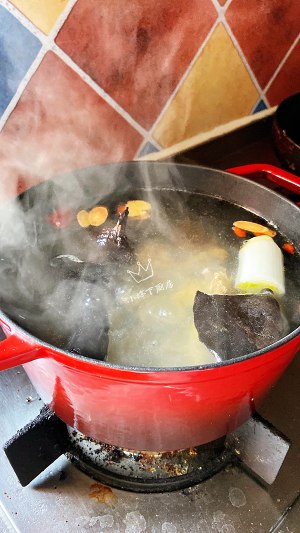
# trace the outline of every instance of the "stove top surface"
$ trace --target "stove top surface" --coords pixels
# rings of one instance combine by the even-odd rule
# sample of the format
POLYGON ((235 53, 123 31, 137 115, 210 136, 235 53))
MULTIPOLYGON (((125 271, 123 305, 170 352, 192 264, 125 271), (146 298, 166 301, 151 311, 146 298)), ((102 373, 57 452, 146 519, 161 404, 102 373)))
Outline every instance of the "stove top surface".
MULTIPOLYGON (((300 354, 298 354, 281 379, 274 387, 258 413, 284 435, 289 445, 284 461, 273 484, 261 482, 246 468, 230 465, 212 477, 193 487, 175 492, 152 494, 141 494, 105 487, 77 469, 66 457, 62 456, 26 487, 21 487, 3 451, 3 445, 21 428, 37 416, 43 406, 22 367, 0 373, 0 409, 2 414, 0 438, 0 532, 43 533, 79 532, 156 533, 246 533, 298 533, 300 529, 300 423, 299 381, 300 375, 300 354)), ((177 161, 202 164, 222 169, 236 165, 257 162, 278 163, 270 141, 270 118, 256 124, 178 156, 177 161)), ((280 456, 280 447, 275 438, 269 461, 268 452, 264 457, 264 466, 270 483, 276 469, 273 458, 280 456)), ((251 459, 260 471, 261 455, 255 452, 251 459)))
POLYGON ((272 485, 261 483, 249 472, 236 466, 229 466, 211 478, 193 487, 175 492, 159 494, 142 494, 107 488, 75 468, 63 455, 26 487, 21 487, 2 449, 4 443, 21 427, 37 416, 43 404, 36 394, 22 367, 0 373, 0 407, 2 414, 2 430, 0 436, 0 461, 1 467, 0 488, 0 533, 15 531, 35 533, 74 532, 109 532, 132 533, 148 532, 155 533, 199 532, 208 533, 212 532, 231 533, 257 532, 295 533, 299 532, 300 500, 300 475, 298 467, 300 458, 300 430, 299 426, 300 406, 298 400, 298 386, 300 374, 300 353, 273 389, 260 410, 260 414, 284 434, 291 444, 279 473, 272 485))

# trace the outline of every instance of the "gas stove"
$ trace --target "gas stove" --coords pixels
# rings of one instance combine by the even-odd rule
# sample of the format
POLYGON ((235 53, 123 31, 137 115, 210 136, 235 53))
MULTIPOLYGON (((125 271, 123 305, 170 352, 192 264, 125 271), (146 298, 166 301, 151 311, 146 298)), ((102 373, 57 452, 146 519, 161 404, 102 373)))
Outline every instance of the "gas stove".
MULTIPOLYGON (((176 533, 183 532, 194 533, 242 533, 246 531, 256 533, 297 533, 300 529, 300 474, 298 470, 300 455, 300 405, 298 399, 298 386, 300 374, 300 354, 298 354, 281 379, 274 387, 256 415, 227 438, 208 445, 162 454, 116 448, 93 441, 71 428, 64 428, 68 436, 68 453, 60 455, 64 445, 53 454, 58 457, 52 464, 48 456, 44 462, 51 465, 34 478, 39 469, 35 455, 27 449, 28 462, 22 487, 8 460, 3 448, 18 430, 25 427, 23 434, 30 434, 33 428, 47 423, 47 411, 21 367, 0 373, 0 407, 2 414, 0 441, 0 532, 44 533, 69 532, 176 533), (26 426, 38 416, 38 424, 26 426)), ((221 168, 261 161, 278 165, 270 137, 271 122, 268 118, 177 156, 175 160, 221 168)), ((49 433, 47 437, 50 453, 53 448, 49 433)), ((14 461, 22 456, 17 447, 14 461)))
MULTIPOLYGON (((137 487, 125 491, 103 485, 103 478, 97 481, 77 468, 70 458, 62 455, 42 473, 25 487, 21 486, 3 451, 3 445, 19 428, 25 425, 38 415, 43 405, 21 367, 0 374, 0 403, 2 415, 2 429, 0 439, 0 460, 1 468, 0 489, 0 533, 18 531, 26 533, 74 531, 136 533, 145 531, 170 533, 181 532, 277 532, 295 533, 299 532, 300 492, 300 475, 297 467, 300 457, 300 442, 298 388, 300 372, 300 359, 299 354, 272 391, 260 410, 260 416, 252 419, 227 438, 227 459, 214 475, 190 487, 170 492, 148 494, 133 492, 137 487), (236 460, 231 461, 234 451, 236 460)), ((87 445, 83 436, 76 433, 73 439, 79 441, 84 450, 87 445)), ((113 448, 102 446, 102 452, 112 456, 113 448)), ((176 477, 181 475, 177 465, 176 477)), ((79 459, 78 449, 75 462, 79 459)), ((148 459, 148 466, 154 464, 148 459)), ((119 459, 113 463, 119 464, 119 459)))

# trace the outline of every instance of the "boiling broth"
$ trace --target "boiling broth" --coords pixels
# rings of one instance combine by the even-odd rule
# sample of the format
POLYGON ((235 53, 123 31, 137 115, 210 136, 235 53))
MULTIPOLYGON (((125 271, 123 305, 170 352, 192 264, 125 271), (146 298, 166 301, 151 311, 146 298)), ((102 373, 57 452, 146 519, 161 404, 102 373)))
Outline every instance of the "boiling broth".
MULTIPOLYGON (((197 290, 210 294, 235 294, 234 283, 237 267, 238 251, 243 241, 233 234, 231 227, 234 221, 240 219, 266 223, 247 211, 223 201, 189 194, 181 193, 185 208, 179 213, 175 202, 170 202, 168 193, 161 194, 155 198, 155 205, 163 205, 168 220, 162 232, 148 230, 147 236, 143 238, 143 232, 136 242, 135 249, 138 261, 145 268, 152 268, 153 276, 147 280, 148 271, 141 269, 141 279, 131 274, 121 280, 119 289, 118 306, 111 314, 111 325, 110 340, 107 361, 119 364, 124 363, 125 353, 127 364, 135 366, 184 366, 206 364, 219 360, 199 339, 194 325, 193 304, 197 290)), ((298 258, 286 257, 286 295, 280 298, 280 303, 289 323, 289 330, 296 326, 299 316, 294 296, 300 292, 291 265, 298 262, 298 258)), ((136 275, 139 269, 137 265, 134 270, 136 275)), ((278 236, 277 241, 281 241, 282 237, 278 236)))
MULTIPOLYGON (((72 350, 72 340, 78 327, 89 328, 88 320, 92 320, 91 334, 96 333, 104 319, 103 308, 109 325, 107 361, 120 365, 146 367, 182 367, 214 363, 217 357, 199 341, 193 318, 193 302, 197 290, 211 294, 235 294, 234 283, 237 268, 238 252, 242 242, 232 231, 232 223, 237 220, 249 220, 265 224, 263 220, 242 208, 221 200, 197 194, 168 190, 150 192, 145 190, 142 195, 152 205, 151 218, 144 220, 128 220, 126 232, 135 254, 135 261, 131 264, 123 263, 121 254, 117 271, 105 283, 101 277, 97 282, 72 278, 62 278, 49 268, 49 262, 54 255, 71 254, 89 263, 98 263, 101 254, 93 232, 81 228, 73 221, 68 228, 59 231, 49 247, 49 236, 41 237, 36 251, 27 254, 22 263, 23 273, 18 273, 18 279, 26 277, 26 272, 33 268, 36 273, 33 281, 28 281, 26 289, 5 273, 5 289, 2 282, 1 297, 3 309, 25 329, 43 340, 63 349, 72 350), (87 314, 92 303, 93 307, 92 315, 87 314)), ((288 332, 299 325, 299 280, 296 274, 299 267, 299 255, 284 255, 285 267, 286 294, 279 301, 288 323, 288 332)), ((110 216, 103 227, 111 227, 115 224, 117 203, 110 205, 110 216)), ((275 239, 280 247, 286 239, 278 234, 275 239)), ((119 199, 119 204, 133 198, 124 197, 119 199)), ((88 356, 88 351, 75 350, 88 356)))

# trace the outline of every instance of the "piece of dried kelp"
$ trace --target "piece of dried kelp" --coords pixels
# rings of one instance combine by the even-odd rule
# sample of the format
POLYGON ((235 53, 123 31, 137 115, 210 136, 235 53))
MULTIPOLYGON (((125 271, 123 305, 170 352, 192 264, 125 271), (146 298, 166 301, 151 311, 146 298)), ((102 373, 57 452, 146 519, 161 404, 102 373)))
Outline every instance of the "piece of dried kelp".
POLYGON ((273 343, 283 337, 286 332, 286 321, 281 312, 279 302, 270 294, 236 295, 210 295, 197 291, 193 308, 195 326, 198 332, 199 338, 208 348, 219 356, 223 361, 257 351, 273 343))

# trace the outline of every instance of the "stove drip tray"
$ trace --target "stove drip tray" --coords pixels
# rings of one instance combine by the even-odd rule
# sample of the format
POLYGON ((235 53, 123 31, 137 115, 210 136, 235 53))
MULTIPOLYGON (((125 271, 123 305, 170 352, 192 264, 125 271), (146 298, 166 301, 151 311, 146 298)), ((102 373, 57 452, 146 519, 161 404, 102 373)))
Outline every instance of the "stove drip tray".
POLYGON ((100 482, 116 488, 137 492, 145 492, 149 493, 160 492, 168 492, 185 488, 196 484, 217 473, 233 460, 233 454, 231 450, 225 447, 225 437, 203 445, 184 450, 167 452, 154 452, 130 450, 97 442, 71 428, 68 428, 71 446, 68 456, 77 467, 100 482))

